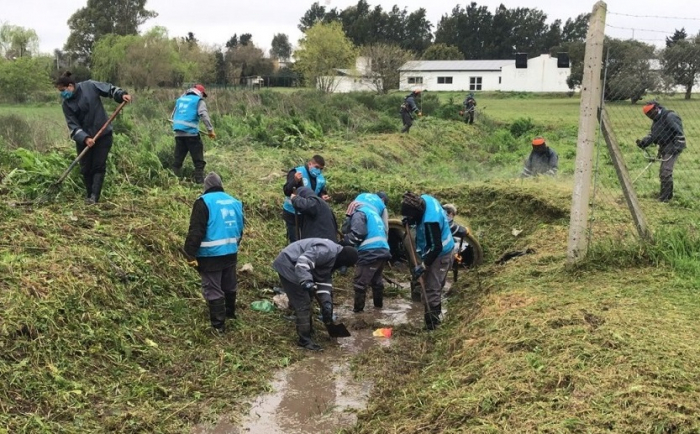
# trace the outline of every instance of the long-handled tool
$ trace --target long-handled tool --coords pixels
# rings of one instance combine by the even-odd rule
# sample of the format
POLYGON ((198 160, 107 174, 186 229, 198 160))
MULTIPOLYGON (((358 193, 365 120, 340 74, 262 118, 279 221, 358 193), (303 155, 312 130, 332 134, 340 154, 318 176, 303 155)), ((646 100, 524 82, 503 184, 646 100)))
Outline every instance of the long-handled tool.
MULTIPOLYGON (((409 223, 405 223, 405 232, 404 237, 408 238, 409 246, 409 251, 411 259, 415 268, 418 265, 414 243, 411 235, 409 223)), ((421 274, 418 279, 421 289, 423 301, 425 306, 426 312, 429 312, 430 310, 428 303, 427 295, 423 276, 421 274)))
MULTIPOLYGON (((35 202, 42 203, 48 202, 58 191, 62 183, 68 176, 77 163, 78 164, 91 148, 91 147, 86 146, 83 150, 73 161, 57 180, 49 186, 45 192, 35 202)), ((106 129, 116 117, 122 109, 127 103, 127 101, 123 101, 116 109, 96 134, 92 137, 96 142, 106 129)))
MULTIPOLYGON (((649 162, 648 163, 644 169, 638 174, 632 182, 633 185, 649 168, 654 162, 664 162, 669 160, 667 159, 665 160, 661 158, 655 157, 652 156, 647 150, 648 149, 643 149, 645 155, 645 159, 649 162)), ((670 156, 669 159, 671 158, 670 156)))

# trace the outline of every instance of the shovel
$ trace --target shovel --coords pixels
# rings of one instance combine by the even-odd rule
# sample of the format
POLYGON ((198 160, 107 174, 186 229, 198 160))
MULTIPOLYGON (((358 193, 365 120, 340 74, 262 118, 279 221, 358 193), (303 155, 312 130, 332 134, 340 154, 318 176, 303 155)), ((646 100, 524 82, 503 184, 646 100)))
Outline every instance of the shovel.
POLYGON ((325 325, 328 332, 329 336, 333 338, 350 337, 351 335, 349 331, 346 326, 342 323, 336 324, 331 322, 325 325))
MULTIPOLYGON (((410 230, 410 226, 407 222, 405 225, 405 238, 407 238, 409 243, 409 250, 412 262, 414 267, 418 265, 415 248, 412 236, 410 230)), ((429 312, 430 310, 428 303, 424 280, 422 274, 418 279, 420 285, 422 296, 424 303, 426 312, 429 312)))

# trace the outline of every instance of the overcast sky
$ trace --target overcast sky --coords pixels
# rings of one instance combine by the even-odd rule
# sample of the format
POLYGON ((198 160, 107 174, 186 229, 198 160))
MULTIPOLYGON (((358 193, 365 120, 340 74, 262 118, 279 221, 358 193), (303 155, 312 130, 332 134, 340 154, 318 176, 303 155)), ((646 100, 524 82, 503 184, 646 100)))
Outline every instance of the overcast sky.
MULTIPOLYGON (((274 33, 286 33, 295 47, 301 34, 297 27, 300 18, 315 1, 309 0, 268 0, 264 1, 220 0, 147 0, 147 9, 156 11, 159 15, 145 23, 141 30, 156 26, 165 26, 171 36, 185 36, 190 30, 202 42, 213 45, 222 45, 234 34, 251 33, 255 44, 267 51, 274 33)), ((634 38, 658 45, 677 28, 685 27, 689 34, 696 34, 700 28, 700 11, 697 0, 609 0, 606 35, 620 38, 634 38), (687 17, 682 19, 660 18, 646 18, 627 16, 621 14, 670 17, 687 17)), ((51 53, 55 48, 62 48, 69 34, 67 20, 77 10, 87 4, 87 0, 63 0, 58 3, 46 0, 0 0, 0 21, 34 29, 40 38, 41 52, 51 53)), ((563 21, 592 10, 595 1, 551 0, 480 0, 476 4, 487 6, 492 13, 502 2, 507 8, 524 7, 539 8, 547 14, 549 22, 557 18, 563 21)), ((368 0, 371 6, 381 5, 385 9, 389 9, 394 5, 413 11, 422 6, 426 8, 428 18, 435 28, 441 16, 449 13, 457 4, 464 6, 469 2, 450 0, 368 0)), ((355 4, 358 0, 319 0, 325 7, 342 9, 355 4)))

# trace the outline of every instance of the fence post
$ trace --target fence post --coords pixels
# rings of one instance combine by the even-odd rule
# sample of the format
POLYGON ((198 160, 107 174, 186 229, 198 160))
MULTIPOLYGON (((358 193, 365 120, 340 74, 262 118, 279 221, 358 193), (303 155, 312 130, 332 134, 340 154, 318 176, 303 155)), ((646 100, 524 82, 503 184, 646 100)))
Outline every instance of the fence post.
POLYGON ((606 2, 600 1, 594 5, 590 19, 586 42, 583 75, 581 90, 580 115, 571 212, 567 256, 568 263, 575 263, 584 257, 588 248, 587 231, 593 160, 593 153, 598 125, 597 118, 601 96, 601 78, 606 12, 606 2))

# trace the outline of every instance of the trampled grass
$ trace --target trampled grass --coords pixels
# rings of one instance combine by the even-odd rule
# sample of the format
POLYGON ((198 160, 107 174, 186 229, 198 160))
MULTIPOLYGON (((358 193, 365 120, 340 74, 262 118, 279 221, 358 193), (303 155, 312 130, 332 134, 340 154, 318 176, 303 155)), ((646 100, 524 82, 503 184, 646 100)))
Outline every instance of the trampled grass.
MULTIPOLYGON (((683 205, 655 206, 649 220, 663 238, 651 247, 635 243, 622 201, 612 195, 595 209, 594 243, 590 259, 574 269, 564 265, 576 131, 576 98, 518 98, 488 101, 484 122, 471 127, 452 120, 444 105, 417 122, 409 135, 399 135, 393 97, 344 96, 330 97, 293 93, 268 99, 268 94, 223 93, 210 101, 219 139, 206 142, 208 168, 221 173, 227 191, 244 200, 248 225, 238 263, 252 263, 254 272, 240 275, 241 319, 223 340, 211 338, 196 273, 186 267, 177 251, 184 239, 191 204, 200 193, 199 187, 175 179, 163 166, 170 157, 172 141, 166 121, 168 97, 158 94, 129 107, 115 128, 118 133, 111 157, 104 206, 84 208, 78 173, 71 174, 55 204, 27 209, 9 206, 11 202, 34 197, 44 181, 54 179, 73 157, 70 142, 51 145, 51 155, 30 153, 20 169, 17 155, 3 147, 0 156, 0 229, 8 241, 0 247, 0 378, 0 424, 10 432, 188 432, 192 425, 221 416, 235 418, 245 412, 242 403, 264 389, 275 370, 306 356, 295 349, 292 326, 278 314, 261 314, 246 308, 277 280, 269 265, 285 243, 279 215, 281 191, 285 171, 319 152, 327 159, 330 191, 338 217, 349 199, 362 190, 387 190, 393 216, 398 209, 401 193, 410 188, 457 204, 484 247, 487 264, 477 273, 462 273, 454 295, 447 302, 448 320, 438 332, 425 334, 418 324, 397 328, 391 348, 374 350, 358 359, 358 374, 372 376, 378 384, 354 432, 697 432, 699 361, 696 293, 697 236, 691 230, 661 231, 672 223, 693 220, 693 209, 683 205), (562 158, 562 174, 556 179, 516 180, 532 133, 547 133, 562 158), (509 128, 534 101, 532 129, 515 138, 509 128), (530 248, 536 252, 496 266, 494 262, 504 253, 530 248), (557 108, 547 120, 547 105, 557 108)), ((59 106, 36 109, 50 116, 59 106)))

